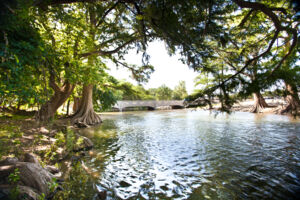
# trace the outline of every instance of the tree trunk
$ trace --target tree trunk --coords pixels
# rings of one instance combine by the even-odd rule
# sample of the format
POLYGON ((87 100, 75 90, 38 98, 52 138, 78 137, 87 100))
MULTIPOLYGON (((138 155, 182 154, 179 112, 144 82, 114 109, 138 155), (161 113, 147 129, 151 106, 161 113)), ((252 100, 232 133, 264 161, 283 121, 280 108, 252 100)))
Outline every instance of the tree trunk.
POLYGON ((67 103, 67 108, 66 115, 69 116, 69 112, 70 102, 70 98, 67 103))
POLYGON ((251 108, 250 112, 255 113, 263 112, 262 111, 263 109, 267 107, 268 107, 268 105, 263 97, 260 92, 257 92, 253 93, 254 100, 254 104, 252 110, 251 108))
POLYGON ((36 115, 36 119, 40 121, 47 121, 54 117, 55 114, 57 110, 69 97, 72 93, 75 86, 76 85, 71 85, 67 80, 65 83, 61 88, 54 82, 54 79, 50 78, 50 86, 55 92, 51 99, 43 105, 36 115))
POLYGON ((298 110, 300 106, 300 102, 296 85, 294 84, 285 82, 287 95, 285 99, 286 99, 287 103, 288 103, 286 107, 280 111, 280 114, 290 113, 294 115, 296 115, 298 114, 298 110))
POLYGON ((74 115, 72 119, 72 123, 77 125, 81 127, 85 127, 89 125, 93 125, 101 123, 102 121, 99 115, 95 113, 94 109, 93 108, 92 96, 93 92, 93 85, 91 84, 87 85, 84 85, 83 88, 83 95, 81 100, 80 105, 77 111, 74 115))
POLYGON ((74 114, 78 111, 80 104, 80 100, 82 100, 78 97, 74 97, 74 101, 72 109, 73 110, 73 114, 74 114))

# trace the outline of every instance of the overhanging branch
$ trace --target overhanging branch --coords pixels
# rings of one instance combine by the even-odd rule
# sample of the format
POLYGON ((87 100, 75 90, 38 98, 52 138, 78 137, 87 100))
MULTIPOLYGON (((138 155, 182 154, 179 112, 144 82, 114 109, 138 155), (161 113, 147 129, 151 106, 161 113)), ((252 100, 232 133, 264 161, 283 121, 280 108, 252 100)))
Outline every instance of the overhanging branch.
MULTIPOLYGON (((280 31, 285 31, 289 34, 292 34, 293 41, 289 49, 288 53, 284 56, 282 58, 275 68, 272 70, 271 74, 272 76, 273 72, 277 70, 292 52, 296 46, 297 42, 297 31, 295 28, 291 28, 286 26, 282 26, 280 21, 276 15, 276 14, 271 11, 280 11, 286 14, 286 10, 283 8, 270 8, 265 5, 261 3, 244 1, 242 0, 233 0, 236 4, 242 8, 250 8, 254 10, 261 11, 271 19, 275 26, 276 30, 275 34, 269 46, 269 47, 264 53, 259 56, 255 57, 255 59, 258 59, 269 52, 275 41, 278 37, 280 31)), ((250 61, 249 59, 245 66, 241 69, 242 71, 247 68, 250 63, 254 61, 252 58, 250 61)))
POLYGON ((251 9, 243 19, 239 25, 241 27, 243 27, 246 22, 251 15, 254 11, 254 9, 251 9))
POLYGON ((105 17, 114 9, 115 9, 115 8, 119 3, 119 1, 117 1, 114 5, 107 10, 103 15, 96 25, 96 27, 100 27, 98 26, 101 25, 104 21, 105 17))
POLYGON ((124 43, 120 46, 112 50, 105 51, 101 50, 97 50, 85 53, 80 54, 79 57, 88 57, 88 56, 97 54, 101 56, 110 55, 116 53, 126 46, 133 42, 137 40, 137 38, 133 38, 135 39, 132 39, 124 43))

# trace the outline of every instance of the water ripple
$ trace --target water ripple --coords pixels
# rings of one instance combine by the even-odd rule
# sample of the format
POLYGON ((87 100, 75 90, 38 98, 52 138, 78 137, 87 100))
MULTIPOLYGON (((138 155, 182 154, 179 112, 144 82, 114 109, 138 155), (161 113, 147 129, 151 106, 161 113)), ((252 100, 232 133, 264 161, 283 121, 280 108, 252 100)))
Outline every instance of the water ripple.
POLYGON ((103 126, 94 130, 94 135, 91 137, 95 143, 97 153, 86 158, 87 165, 94 169, 99 171, 100 177, 96 184, 108 191, 108 199, 296 199, 300 188, 300 123, 281 116, 268 115, 263 118, 261 116, 247 113, 236 113, 231 115, 221 114, 215 117, 207 112, 175 111, 165 112, 140 112, 125 114, 104 120, 103 126))

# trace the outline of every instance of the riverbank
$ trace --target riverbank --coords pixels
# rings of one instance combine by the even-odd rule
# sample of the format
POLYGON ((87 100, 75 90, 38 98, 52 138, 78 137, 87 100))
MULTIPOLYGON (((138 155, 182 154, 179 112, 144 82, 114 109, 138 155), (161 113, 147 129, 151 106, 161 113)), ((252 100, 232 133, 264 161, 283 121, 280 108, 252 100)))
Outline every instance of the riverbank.
MULTIPOLYGON (((82 166, 81 168, 80 158, 86 155, 93 146, 93 143, 87 138, 76 133, 76 128, 66 125, 68 123, 64 118, 47 124, 40 124, 36 122, 32 116, 12 115, 8 113, 1 114, 0 121, 0 199, 5 199, 9 198, 16 199, 31 199, 35 200, 46 199, 65 199, 70 193, 67 189, 70 185, 74 184, 72 173, 76 172, 76 178, 89 176, 82 166)), ((79 195, 77 191, 72 191, 71 193, 75 195, 79 195)))
MULTIPOLYGON (((267 113, 278 114, 282 114, 281 112, 287 105, 286 101, 285 101, 282 99, 267 99, 265 100, 269 107, 261 108, 258 113, 267 113)), ((247 100, 235 103, 230 110, 232 112, 251 112, 253 108, 254 105, 254 101, 250 99, 248 100, 247 100)), ((213 104, 213 110, 220 110, 221 106, 221 104, 217 103, 215 104, 213 104)), ((205 107, 199 107, 198 109, 202 110, 201 109, 207 110, 210 108, 207 106, 205 107)), ((298 115, 300 115, 300 109, 298 112, 298 115)), ((290 114, 288 113, 283 113, 286 114, 290 114)))

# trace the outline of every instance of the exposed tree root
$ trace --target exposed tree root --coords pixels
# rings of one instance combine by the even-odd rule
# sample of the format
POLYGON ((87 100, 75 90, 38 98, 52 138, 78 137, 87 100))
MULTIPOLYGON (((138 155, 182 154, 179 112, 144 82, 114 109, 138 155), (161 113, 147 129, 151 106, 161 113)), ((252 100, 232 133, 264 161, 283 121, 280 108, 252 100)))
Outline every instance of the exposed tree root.
POLYGON ((254 98, 254 102, 255 102, 253 106, 249 111, 250 112, 254 113, 258 113, 262 112, 264 108, 269 107, 262 95, 261 96, 260 92, 257 92, 253 94, 254 98))
POLYGON ((72 117, 72 124, 75 124, 81 127, 85 127, 89 125, 95 125, 101 123, 102 121, 99 115, 92 110, 88 110, 83 113, 81 112, 79 112, 72 117))
POLYGON ((286 99, 288 103, 283 109, 279 110, 278 114, 286 114, 299 115, 300 107, 299 101, 296 99, 292 97, 294 96, 288 95, 286 98, 286 99))
POLYGON ((290 114, 295 115, 293 116, 299 115, 300 106, 300 102, 298 94, 298 91, 296 85, 293 83, 289 82, 285 80, 286 90, 287 94, 286 98, 287 106, 279 111, 280 114, 290 114))
POLYGON ((90 125, 95 125, 101 123, 102 121, 99 115, 95 112, 93 108, 92 95, 93 90, 93 85, 89 84, 91 85, 85 85, 83 88, 83 94, 82 98, 80 102, 80 105, 76 113, 73 115, 72 120, 72 124, 76 125, 80 127, 86 127, 90 125))

